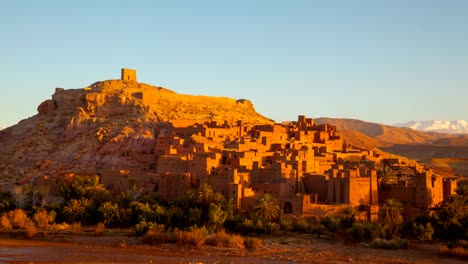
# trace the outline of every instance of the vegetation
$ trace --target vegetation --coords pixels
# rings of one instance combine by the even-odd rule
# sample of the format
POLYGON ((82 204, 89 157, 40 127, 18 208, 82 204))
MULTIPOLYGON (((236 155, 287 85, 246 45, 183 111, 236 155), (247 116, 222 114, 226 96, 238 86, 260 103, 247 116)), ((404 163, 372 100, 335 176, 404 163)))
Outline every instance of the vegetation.
POLYGON ((88 177, 79 176, 64 184, 60 189, 64 201, 56 204, 48 204, 46 199, 28 186, 15 189, 14 193, 0 192, 0 226, 4 232, 19 232, 27 237, 33 237, 47 230, 68 230, 73 233, 80 233, 83 227, 93 226, 94 235, 102 235, 108 227, 131 228, 136 236, 144 243, 155 244, 168 242, 194 246, 209 245, 220 247, 236 247, 254 250, 262 247, 262 240, 255 235, 273 235, 279 232, 293 232, 313 234, 320 238, 324 234, 349 234, 355 241, 367 243, 372 247, 388 249, 399 249, 408 247, 408 238, 424 241, 435 240, 444 244, 440 248, 440 254, 462 258, 466 258, 468 247, 468 193, 466 185, 459 186, 457 194, 440 204, 432 214, 422 214, 404 222, 402 204, 394 199, 388 199, 380 207, 378 214, 378 222, 356 221, 354 208, 349 206, 343 208, 335 215, 328 215, 316 221, 312 221, 281 213, 280 205, 269 193, 258 197, 251 215, 242 214, 231 200, 216 192, 208 185, 203 185, 198 189, 190 191, 178 200, 170 203, 153 196, 145 196, 141 194, 141 188, 133 182, 131 189, 116 196, 111 196, 100 182, 98 176, 88 177))

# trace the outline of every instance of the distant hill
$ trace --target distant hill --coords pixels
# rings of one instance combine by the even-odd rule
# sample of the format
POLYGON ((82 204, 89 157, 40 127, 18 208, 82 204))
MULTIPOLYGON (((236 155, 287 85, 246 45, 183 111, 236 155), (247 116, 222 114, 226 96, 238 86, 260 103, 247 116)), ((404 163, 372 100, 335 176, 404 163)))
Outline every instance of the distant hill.
POLYGON ((1 127, 0 125, 0 130, 2 130, 6 128, 2 126, 1 127))
POLYGON ((464 120, 445 121, 435 120, 429 120, 425 121, 412 121, 405 123, 397 124, 394 126, 402 127, 406 127, 421 131, 428 132, 433 132, 453 134, 468 134, 468 122, 464 120))
POLYGON ((341 133, 345 142, 354 146, 368 149, 374 147, 376 147, 384 151, 416 160, 425 164, 445 175, 449 176, 453 174, 468 176, 468 135, 462 133, 461 135, 419 131, 409 128, 391 126, 351 119, 329 118, 315 118, 316 124, 323 124, 328 123, 336 126, 341 133))
POLYGON ((353 119, 337 118, 316 118, 315 121, 318 124, 324 124, 328 123, 336 126, 342 133, 345 140, 350 144, 358 146, 363 146, 367 147, 372 146, 380 147, 385 146, 387 147, 396 144, 429 144, 437 140, 444 138, 450 138, 454 136, 452 135, 436 133, 428 133, 411 129, 385 125, 353 119))

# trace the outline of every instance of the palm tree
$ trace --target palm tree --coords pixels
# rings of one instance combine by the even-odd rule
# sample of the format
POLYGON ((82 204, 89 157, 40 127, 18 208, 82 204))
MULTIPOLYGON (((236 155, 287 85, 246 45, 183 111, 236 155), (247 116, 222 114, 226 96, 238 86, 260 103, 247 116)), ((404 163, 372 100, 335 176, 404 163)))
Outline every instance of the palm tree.
POLYGON ((102 193, 107 192, 107 189, 103 186, 105 185, 100 182, 100 178, 98 175, 94 175, 94 176, 89 177, 86 182, 86 186, 85 189, 87 193, 91 196, 101 195, 102 193))
POLYGON ((398 225, 403 224, 403 215, 402 217, 403 210, 403 206, 401 202, 392 198, 388 198, 385 202, 380 208, 378 212, 378 217, 380 221, 384 224, 384 228, 388 230, 388 236, 393 235, 397 230, 398 225))
POLYGON ((386 166, 383 169, 379 169, 378 174, 379 177, 382 182, 390 184, 398 182, 397 181, 397 176, 391 168, 386 166))
POLYGON ((208 215, 209 225, 210 226, 212 231, 217 231, 224 223, 227 217, 227 216, 226 212, 222 209, 222 207, 215 204, 216 203, 211 203, 209 207, 208 215))
POLYGON ((71 222, 75 222, 79 220, 80 220, 86 209, 79 200, 73 199, 68 202, 68 204, 64 207, 63 212, 63 213, 71 222))
POLYGON ((278 203, 271 194, 263 194, 257 201, 254 211, 255 216, 266 219, 266 220, 271 221, 274 219, 278 218, 280 214, 280 207, 278 203))
POLYGON ((198 201, 202 207, 204 207, 209 208, 207 207, 211 204, 212 200, 213 202, 214 192, 210 185, 206 184, 204 184, 198 188, 198 201))

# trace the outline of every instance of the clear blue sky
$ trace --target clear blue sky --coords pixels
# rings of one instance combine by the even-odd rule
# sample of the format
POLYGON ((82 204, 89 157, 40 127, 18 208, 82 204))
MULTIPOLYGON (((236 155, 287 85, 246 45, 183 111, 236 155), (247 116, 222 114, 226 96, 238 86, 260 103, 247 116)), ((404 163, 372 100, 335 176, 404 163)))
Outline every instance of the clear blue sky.
POLYGON ((37 113, 36 108, 44 99, 49 99, 55 87, 76 88, 89 85, 98 80, 119 78, 121 67, 137 68, 139 81, 165 87, 180 93, 249 98, 259 112, 277 121, 295 120, 299 113, 314 117, 345 117, 390 124, 412 120, 442 119, 447 120, 468 119, 468 1, 417 1, 311 1, 287 0, 243 1, 127 1, 36 1, 6 0, 1 2, 0 15, 0 113, 0 125, 11 125, 37 113))

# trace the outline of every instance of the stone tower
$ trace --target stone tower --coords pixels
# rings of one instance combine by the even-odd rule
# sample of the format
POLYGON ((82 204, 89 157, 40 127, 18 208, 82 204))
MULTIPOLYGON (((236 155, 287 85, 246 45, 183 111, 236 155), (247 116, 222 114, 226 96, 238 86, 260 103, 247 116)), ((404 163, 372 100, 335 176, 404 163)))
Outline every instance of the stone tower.
POLYGON ((121 70, 121 80, 127 81, 131 81, 136 82, 137 80, 136 74, 136 70, 123 68, 121 70))

